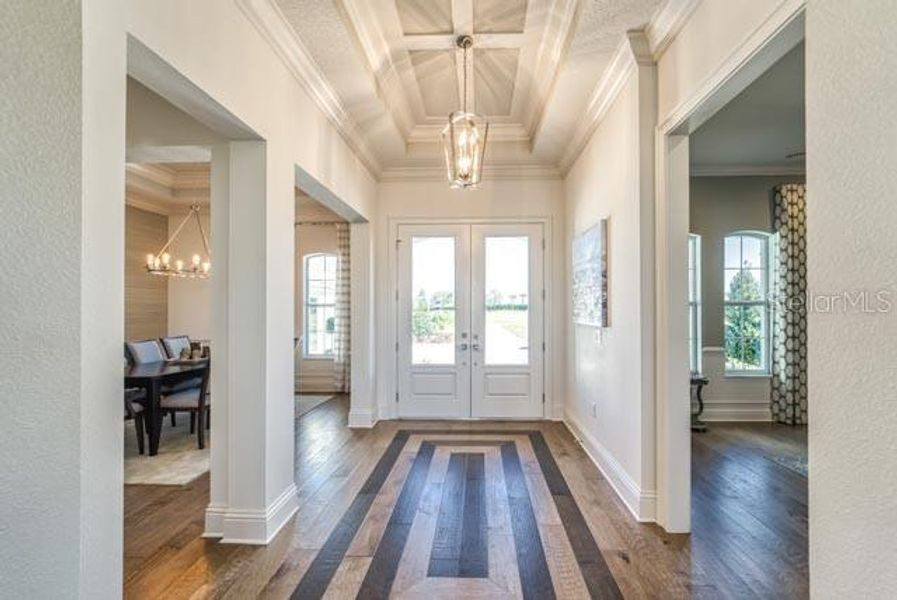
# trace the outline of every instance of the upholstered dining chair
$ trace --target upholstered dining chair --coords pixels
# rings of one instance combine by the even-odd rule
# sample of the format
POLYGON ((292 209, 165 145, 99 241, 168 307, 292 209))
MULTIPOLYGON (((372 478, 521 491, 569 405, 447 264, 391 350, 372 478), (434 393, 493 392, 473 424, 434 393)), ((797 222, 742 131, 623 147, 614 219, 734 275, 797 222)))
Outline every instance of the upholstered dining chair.
POLYGON ((138 365, 165 361, 166 357, 158 340, 153 339, 125 342, 126 352, 130 363, 138 365))
POLYGON ((145 423, 144 406, 141 401, 146 397, 145 390, 137 388, 128 388, 124 390, 124 420, 134 420, 137 438, 138 452, 140 455, 144 455, 145 423))
POLYGON ((210 369, 207 362, 200 378, 200 386, 167 393, 163 391, 160 402, 160 406, 163 411, 169 412, 173 415, 177 412, 190 412, 191 434, 196 432, 198 448, 203 450, 205 441, 205 430, 208 426, 210 405, 207 393, 210 369))
POLYGON ((189 337, 184 335, 161 338, 161 342, 169 359, 176 359, 180 358, 182 350, 191 348, 191 342, 189 337))

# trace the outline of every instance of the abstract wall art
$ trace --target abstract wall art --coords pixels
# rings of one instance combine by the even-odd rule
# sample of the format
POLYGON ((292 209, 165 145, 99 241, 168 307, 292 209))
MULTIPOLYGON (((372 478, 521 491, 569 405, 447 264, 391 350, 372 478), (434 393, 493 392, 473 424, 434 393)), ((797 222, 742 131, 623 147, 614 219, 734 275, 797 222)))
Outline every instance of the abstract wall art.
POLYGON ((608 263, 607 246, 608 220, 606 218, 574 237, 572 252, 572 262, 573 276, 572 285, 573 323, 598 327, 608 327, 608 263))

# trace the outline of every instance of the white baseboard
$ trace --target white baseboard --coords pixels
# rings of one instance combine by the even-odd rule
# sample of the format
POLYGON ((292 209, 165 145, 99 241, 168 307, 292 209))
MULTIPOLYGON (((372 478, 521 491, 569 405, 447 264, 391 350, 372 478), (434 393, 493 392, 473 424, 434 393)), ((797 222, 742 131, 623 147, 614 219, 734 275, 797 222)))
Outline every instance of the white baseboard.
POLYGON ((222 523, 222 543, 264 545, 269 543, 281 529, 298 510, 298 498, 295 484, 290 484, 278 498, 265 510, 227 509, 223 516, 222 523))
POLYGON ((636 519, 640 522, 654 522, 656 518, 656 507, 657 501, 656 492, 652 491, 641 490, 636 483, 608 450, 583 427, 575 416, 567 412, 563 422, 574 437, 580 444, 590 458, 636 519))
POLYGON ((739 422, 768 422, 772 421, 770 408, 768 404, 737 403, 705 403, 704 410, 700 418, 702 421, 711 422, 722 422, 726 421, 739 422))
POLYGON ((214 505, 210 504, 206 509, 205 516, 205 528, 202 537, 207 538, 221 538, 223 534, 223 529, 224 517, 226 513, 226 506, 214 505))
POLYGON ((356 411, 350 410, 348 418, 348 426, 351 428, 358 428, 367 429, 372 428, 376 424, 377 420, 371 411, 356 411))

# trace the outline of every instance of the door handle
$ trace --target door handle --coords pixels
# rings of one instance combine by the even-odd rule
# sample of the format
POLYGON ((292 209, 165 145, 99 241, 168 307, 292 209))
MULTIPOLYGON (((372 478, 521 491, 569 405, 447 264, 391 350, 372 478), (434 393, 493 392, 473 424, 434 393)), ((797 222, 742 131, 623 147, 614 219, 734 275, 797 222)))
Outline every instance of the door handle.
POLYGON ((480 351, 480 346, 478 343, 474 343, 471 347, 473 351, 480 351))
POLYGON ((466 343, 460 343, 458 347, 459 351, 461 351, 463 352, 468 350, 468 344, 466 343))

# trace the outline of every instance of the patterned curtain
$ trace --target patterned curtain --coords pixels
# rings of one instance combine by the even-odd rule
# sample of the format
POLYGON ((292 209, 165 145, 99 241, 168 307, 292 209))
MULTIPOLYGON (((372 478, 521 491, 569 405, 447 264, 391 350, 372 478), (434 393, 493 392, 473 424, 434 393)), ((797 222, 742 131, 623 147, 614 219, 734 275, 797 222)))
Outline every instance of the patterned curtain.
POLYGON ((773 228, 777 235, 777 256, 773 256, 776 299, 772 335, 771 413, 774 421, 790 425, 807 424, 807 318, 806 301, 807 297, 806 242, 806 188, 804 184, 787 184, 774 188, 773 211, 773 228))
POLYGON ((348 223, 337 223, 337 264, 333 351, 334 361, 334 386, 336 391, 346 393, 350 392, 350 357, 351 353, 350 340, 350 232, 348 223))

